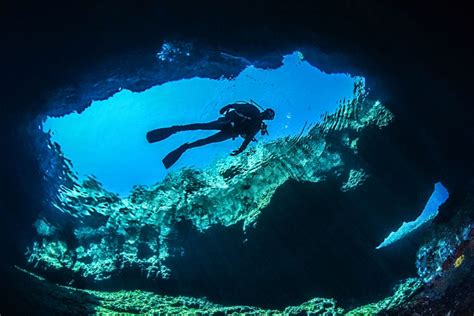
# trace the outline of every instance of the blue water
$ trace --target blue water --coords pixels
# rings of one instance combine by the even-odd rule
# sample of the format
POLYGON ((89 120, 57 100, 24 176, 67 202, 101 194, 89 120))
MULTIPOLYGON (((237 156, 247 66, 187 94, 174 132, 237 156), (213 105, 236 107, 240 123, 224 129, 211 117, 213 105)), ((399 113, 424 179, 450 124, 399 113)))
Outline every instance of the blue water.
POLYGON ((425 223, 437 216, 439 207, 449 198, 449 194, 446 188, 439 182, 436 184, 433 192, 421 213, 414 221, 408 222, 404 222, 399 229, 394 232, 390 233, 389 236, 376 248, 379 249, 385 247, 403 238, 420 227, 425 223))
POLYGON ((142 92, 121 91, 106 100, 92 102, 91 106, 81 113, 72 113, 63 117, 48 117, 43 124, 43 131, 52 133, 52 141, 59 143, 65 156, 72 161, 75 172, 82 178, 88 175, 93 175, 109 190, 124 196, 128 194, 133 185, 151 185, 163 179, 168 172, 186 166, 204 167, 239 147, 242 140, 228 141, 190 150, 168 171, 163 167, 161 160, 166 154, 183 143, 209 136, 215 131, 196 131, 179 133, 164 141, 154 144, 147 144, 145 137, 147 131, 160 127, 216 120, 220 107, 236 101, 252 99, 264 107, 272 107, 277 111, 275 120, 269 122, 270 136, 259 136, 259 141, 267 141, 288 135, 300 134, 305 122, 313 123, 318 121, 323 113, 335 111, 340 100, 352 98, 354 81, 358 79, 345 74, 325 74, 305 61, 301 53, 296 52, 283 57, 283 65, 276 69, 259 69, 253 66, 248 67, 232 80, 222 79, 218 80, 198 77, 165 83, 142 92))

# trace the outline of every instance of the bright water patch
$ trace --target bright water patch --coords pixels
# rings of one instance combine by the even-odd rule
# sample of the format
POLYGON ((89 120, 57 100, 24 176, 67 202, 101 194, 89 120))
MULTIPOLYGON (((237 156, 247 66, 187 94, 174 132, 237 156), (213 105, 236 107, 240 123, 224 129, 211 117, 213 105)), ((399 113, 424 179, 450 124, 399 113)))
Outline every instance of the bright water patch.
MULTIPOLYGON (((276 69, 259 69, 253 66, 249 66, 233 79, 223 79, 217 80, 198 77, 165 83, 141 92, 121 91, 106 100, 94 102, 80 114, 74 113, 61 117, 48 117, 43 124, 43 130, 52 134, 52 140, 60 145, 64 155, 72 161, 74 169, 80 178, 90 175, 94 176, 110 191, 126 196, 134 185, 151 185, 163 179, 168 171, 163 167, 161 160, 167 153, 184 143, 209 136, 215 131, 192 131, 179 133, 161 142, 154 144, 147 144, 145 136, 148 131, 160 127, 212 121, 219 116, 218 111, 222 106, 240 100, 253 100, 265 107, 273 107, 276 111, 275 121, 268 121, 270 136, 263 137, 259 136, 259 141, 266 141, 290 135, 299 134, 306 122, 311 123, 318 122, 322 113, 335 111, 340 100, 352 98, 354 83, 358 79, 345 74, 325 74, 305 61, 301 53, 295 53, 283 57, 283 65, 276 69)), ((224 156, 241 145, 242 139, 237 139, 190 150, 169 170, 181 168, 185 166, 204 167, 224 156)))
POLYGON ((410 222, 404 222, 398 230, 389 234, 389 236, 376 248, 379 249, 385 247, 403 238, 420 227, 420 226, 429 221, 437 216, 439 207, 446 201, 449 196, 449 194, 445 187, 439 182, 435 184, 434 191, 430 197, 422 212, 419 217, 415 220, 410 222))

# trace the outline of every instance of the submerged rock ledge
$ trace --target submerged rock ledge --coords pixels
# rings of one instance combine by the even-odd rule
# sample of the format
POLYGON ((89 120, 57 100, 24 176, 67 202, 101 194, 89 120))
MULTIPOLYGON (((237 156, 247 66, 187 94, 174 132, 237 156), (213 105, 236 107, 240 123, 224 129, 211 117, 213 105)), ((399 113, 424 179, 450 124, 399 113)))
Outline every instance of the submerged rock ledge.
POLYGON ((48 217, 40 218, 36 224, 38 236, 27 254, 29 264, 38 271, 71 271, 71 281, 79 277, 100 280, 108 279, 122 269, 137 268, 149 278, 168 278, 172 272, 165 264, 165 260, 180 249, 169 249, 168 240, 172 237, 174 224, 181 221, 190 221, 201 232, 217 224, 225 226, 242 223, 244 231, 256 223, 260 213, 269 203, 276 189, 288 180, 319 182, 331 178, 339 179, 341 191, 347 191, 363 184, 368 176, 359 162, 357 144, 360 131, 367 128, 383 128, 393 120, 393 115, 380 102, 369 99, 361 81, 355 84, 354 99, 342 102, 338 111, 323 118, 322 122, 315 125, 303 136, 289 137, 265 144, 258 144, 247 153, 237 157, 229 157, 204 170, 184 169, 168 175, 163 182, 150 187, 135 187, 128 198, 122 199, 115 194, 105 190, 97 180, 89 178, 82 182, 69 175, 72 185, 61 185, 56 204, 57 209, 77 219, 68 227, 61 227, 48 217))

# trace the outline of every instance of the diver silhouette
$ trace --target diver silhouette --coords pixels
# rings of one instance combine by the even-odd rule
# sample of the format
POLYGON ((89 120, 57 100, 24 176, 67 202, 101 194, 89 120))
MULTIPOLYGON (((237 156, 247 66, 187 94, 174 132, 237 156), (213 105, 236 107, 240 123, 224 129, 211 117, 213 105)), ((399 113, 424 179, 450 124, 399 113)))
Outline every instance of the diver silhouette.
POLYGON ((165 139, 177 132, 195 130, 219 130, 219 132, 206 138, 189 143, 185 143, 167 155, 162 161, 166 169, 170 168, 181 156, 185 151, 189 149, 206 145, 211 143, 220 142, 240 136, 244 138, 243 144, 236 150, 232 151, 231 155, 235 156, 245 150, 251 141, 255 141, 256 134, 260 131, 262 135, 268 135, 267 126, 262 120, 273 120, 275 115, 275 111, 269 108, 261 111, 253 104, 240 101, 235 103, 229 104, 220 109, 221 117, 214 121, 206 123, 199 123, 184 125, 180 125, 156 129, 148 132, 146 136, 149 143, 157 142, 165 139))

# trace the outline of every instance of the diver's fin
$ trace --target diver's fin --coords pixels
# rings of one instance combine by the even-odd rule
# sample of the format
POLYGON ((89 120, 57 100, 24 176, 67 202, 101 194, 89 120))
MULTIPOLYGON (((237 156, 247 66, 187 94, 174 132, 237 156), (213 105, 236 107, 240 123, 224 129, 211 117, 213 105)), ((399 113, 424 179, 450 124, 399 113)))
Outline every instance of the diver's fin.
POLYGON ((183 145, 171 152, 166 156, 164 157, 162 161, 166 169, 170 168, 170 167, 176 163, 176 162, 187 149, 187 144, 185 144, 183 145))
POLYGON ((151 143, 157 142, 165 139, 169 137, 177 131, 174 128, 170 127, 166 128, 161 128, 153 130, 148 132, 146 136, 148 142, 151 143))

